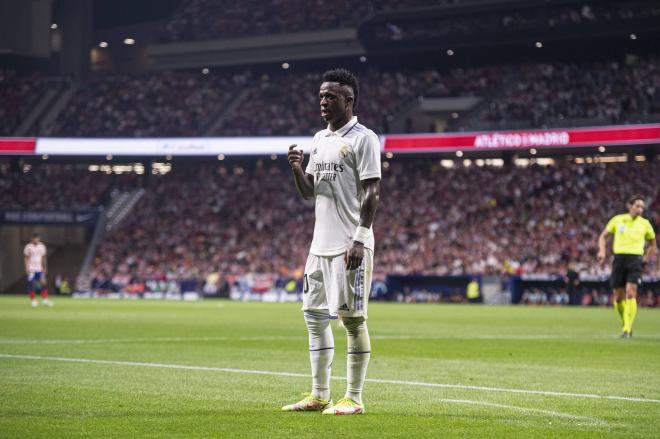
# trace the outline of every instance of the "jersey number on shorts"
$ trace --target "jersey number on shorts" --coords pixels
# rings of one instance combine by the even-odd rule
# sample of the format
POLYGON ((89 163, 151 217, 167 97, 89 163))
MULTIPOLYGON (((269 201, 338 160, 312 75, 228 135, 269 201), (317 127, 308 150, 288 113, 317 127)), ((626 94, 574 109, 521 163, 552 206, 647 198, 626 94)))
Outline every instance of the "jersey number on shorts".
POLYGON ((305 294, 309 292, 308 275, 306 274, 305 273, 304 278, 303 293, 305 294))

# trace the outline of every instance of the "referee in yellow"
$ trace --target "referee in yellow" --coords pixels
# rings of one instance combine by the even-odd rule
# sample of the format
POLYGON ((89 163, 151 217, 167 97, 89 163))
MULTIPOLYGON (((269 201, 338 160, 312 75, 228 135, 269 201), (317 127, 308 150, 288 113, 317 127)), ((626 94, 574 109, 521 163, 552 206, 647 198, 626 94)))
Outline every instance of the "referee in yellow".
POLYGON ((632 336, 632 327, 637 309, 637 303, 636 299, 638 286, 642 281, 642 272, 655 253, 657 248, 655 233, 649 221, 641 216, 645 209, 645 199, 637 194, 628 199, 628 213, 617 215, 611 218, 600 235, 598 241, 598 263, 603 264, 606 257, 606 243, 609 235, 614 235, 613 250, 614 258, 610 281, 614 293, 613 304, 621 319, 623 330, 621 337, 627 338, 632 336), (649 244, 645 249, 645 245, 648 240, 649 244))

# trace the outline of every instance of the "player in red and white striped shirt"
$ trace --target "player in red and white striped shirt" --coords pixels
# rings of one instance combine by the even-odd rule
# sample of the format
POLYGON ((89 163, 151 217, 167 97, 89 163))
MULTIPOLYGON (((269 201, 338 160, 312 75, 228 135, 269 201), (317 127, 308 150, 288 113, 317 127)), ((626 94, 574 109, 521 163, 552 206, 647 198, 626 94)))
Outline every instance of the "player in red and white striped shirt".
POLYGON ((40 236, 37 233, 33 234, 31 242, 26 245, 24 249, 24 258, 25 270, 27 277, 27 286, 31 301, 32 306, 39 306, 35 296, 35 289, 39 289, 44 305, 53 306, 53 303, 48 299, 47 278, 47 250, 45 244, 40 240, 40 236))

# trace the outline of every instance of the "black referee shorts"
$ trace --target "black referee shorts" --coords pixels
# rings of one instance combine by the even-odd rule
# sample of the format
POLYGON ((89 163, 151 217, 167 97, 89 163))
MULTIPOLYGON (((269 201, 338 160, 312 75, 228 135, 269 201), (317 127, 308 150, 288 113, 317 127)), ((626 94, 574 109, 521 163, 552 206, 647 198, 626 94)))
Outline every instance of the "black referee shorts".
POLYGON ((621 288, 625 287, 626 283, 634 283, 638 285, 642 283, 643 259, 641 255, 621 254, 615 254, 613 264, 610 282, 612 288, 621 288))

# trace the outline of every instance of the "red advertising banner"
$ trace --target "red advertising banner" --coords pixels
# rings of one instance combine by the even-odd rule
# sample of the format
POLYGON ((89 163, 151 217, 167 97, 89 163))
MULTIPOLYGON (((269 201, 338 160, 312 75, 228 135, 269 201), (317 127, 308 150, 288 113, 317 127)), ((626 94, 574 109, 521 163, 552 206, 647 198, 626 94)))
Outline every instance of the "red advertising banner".
POLYGON ((660 124, 654 125, 641 125, 562 129, 459 133, 444 134, 394 135, 385 136, 383 140, 383 151, 388 152, 435 152, 461 150, 496 150, 538 148, 545 148, 642 144, 660 144, 660 124))
MULTIPOLYGON (((195 156, 286 154, 289 144, 297 144, 308 153, 310 147, 311 136, 299 137, 239 137, 195 138, 107 138, 0 138, 0 155, 27 155, 38 154, 80 156, 102 156, 108 154, 119 156, 164 156, 168 155, 195 156)), ((660 124, 614 126, 581 128, 564 128, 540 130, 499 131, 460 133, 392 135, 381 136, 382 152, 448 152, 460 150, 471 151, 543 148, 566 148, 590 146, 608 146, 660 144, 660 124)))
POLYGON ((35 150, 36 143, 36 139, 30 138, 0 138, 0 154, 33 154, 35 150))

